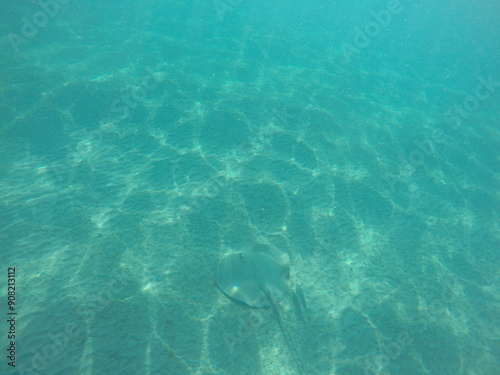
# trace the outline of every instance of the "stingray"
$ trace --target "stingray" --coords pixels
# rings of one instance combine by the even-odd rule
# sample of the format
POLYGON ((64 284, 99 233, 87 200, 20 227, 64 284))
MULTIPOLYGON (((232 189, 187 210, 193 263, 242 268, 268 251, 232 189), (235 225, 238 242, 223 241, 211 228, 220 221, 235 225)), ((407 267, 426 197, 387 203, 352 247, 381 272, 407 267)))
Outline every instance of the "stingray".
POLYGON ((284 297, 288 290, 290 277, 289 258, 286 253, 279 253, 268 248, 261 248, 256 250, 230 253, 222 258, 217 269, 216 282, 221 291, 233 300, 255 308, 270 308, 274 311, 289 348, 300 372, 307 375, 307 372, 296 347, 280 314, 277 304, 284 297))

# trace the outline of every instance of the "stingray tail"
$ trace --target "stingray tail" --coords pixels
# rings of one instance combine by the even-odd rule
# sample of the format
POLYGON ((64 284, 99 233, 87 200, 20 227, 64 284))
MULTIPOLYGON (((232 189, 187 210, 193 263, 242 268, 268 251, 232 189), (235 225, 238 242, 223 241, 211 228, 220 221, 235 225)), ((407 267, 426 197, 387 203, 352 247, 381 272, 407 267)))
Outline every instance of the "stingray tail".
POLYGON ((299 352, 296 345, 289 332, 283 320, 273 297, 269 295, 269 298, 271 302, 272 308, 276 316, 283 333, 285 337, 285 340, 299 371, 299 374, 304 375, 309 375, 306 367, 300 356, 299 352))

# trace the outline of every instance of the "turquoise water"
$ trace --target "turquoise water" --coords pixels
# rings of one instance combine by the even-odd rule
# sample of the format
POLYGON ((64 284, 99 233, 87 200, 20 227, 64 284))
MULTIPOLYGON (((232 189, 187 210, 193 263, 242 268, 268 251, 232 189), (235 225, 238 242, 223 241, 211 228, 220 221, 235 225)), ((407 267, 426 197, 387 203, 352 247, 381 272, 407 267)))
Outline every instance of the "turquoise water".
POLYGON ((16 267, 16 368, 8 365, 7 321, 2 325, 0 374, 303 375, 392 375, 433 374, 496 375, 500 367, 499 286, 499 210, 500 6, 495 1, 357 1, 249 1, 245 0, 92 2, 27 0, 6 3, 0 19, 0 234, 2 317, 7 320, 7 267, 16 267), (232 251, 248 251, 261 245, 290 257, 290 290, 277 306, 288 335, 271 310, 249 308, 228 299, 214 284, 218 260, 232 251))

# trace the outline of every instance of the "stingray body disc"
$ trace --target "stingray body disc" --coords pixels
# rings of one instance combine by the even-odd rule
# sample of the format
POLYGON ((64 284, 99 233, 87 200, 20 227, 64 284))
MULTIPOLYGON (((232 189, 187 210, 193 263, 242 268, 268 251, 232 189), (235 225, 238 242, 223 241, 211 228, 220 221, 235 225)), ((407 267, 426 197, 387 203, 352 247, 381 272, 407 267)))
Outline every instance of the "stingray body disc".
POLYGON ((288 263, 281 263, 276 259, 265 254, 257 253, 238 252, 229 254, 222 259, 219 264, 217 270, 216 281, 219 288, 228 296, 233 299, 251 306, 260 308, 272 306, 270 298, 274 298, 274 302, 281 300, 288 290, 288 286, 289 268, 288 263))

